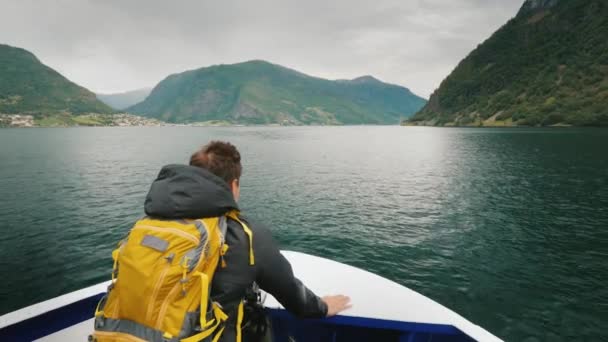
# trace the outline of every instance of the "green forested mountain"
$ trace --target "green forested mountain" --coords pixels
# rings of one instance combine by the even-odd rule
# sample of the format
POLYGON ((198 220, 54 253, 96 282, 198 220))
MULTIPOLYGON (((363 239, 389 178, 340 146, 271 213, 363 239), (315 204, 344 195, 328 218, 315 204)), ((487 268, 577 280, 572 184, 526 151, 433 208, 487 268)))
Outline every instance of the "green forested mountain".
POLYGON ((427 105, 410 120, 409 124, 442 125, 552 125, 559 124, 600 126, 608 124, 608 0, 527 0, 517 15, 467 56, 441 84, 431 97, 427 105))
POLYGON ((113 110, 95 98, 95 94, 71 82, 54 70, 43 64, 31 53, 23 49, 0 44, 0 113, 11 114, 32 114, 39 115, 60 114, 64 115, 87 113, 109 113, 113 110))
POLYGON ((216 120, 248 124, 267 124, 271 123, 288 124, 395 124, 419 110, 424 104, 425 100, 413 94, 406 88, 381 82, 370 76, 361 77, 357 79, 332 81, 308 76, 299 72, 263 61, 251 61, 243 63, 213 66, 171 75, 157 85, 146 100, 128 109, 132 112, 170 122, 186 123, 216 120))
POLYGON ((121 93, 109 94, 96 94, 97 98, 104 103, 113 108, 117 110, 123 110, 144 100, 151 93, 151 88, 143 88, 141 89, 134 90, 121 93))

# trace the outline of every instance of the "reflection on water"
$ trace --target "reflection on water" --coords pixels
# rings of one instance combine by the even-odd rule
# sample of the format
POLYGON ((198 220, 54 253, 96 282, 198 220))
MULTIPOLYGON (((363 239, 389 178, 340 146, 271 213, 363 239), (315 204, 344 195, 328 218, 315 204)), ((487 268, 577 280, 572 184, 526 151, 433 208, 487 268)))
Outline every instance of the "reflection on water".
POLYGON ((606 290, 608 243, 608 130, 486 129, 448 129, 396 127, 214 128, 165 127, 157 128, 0 129, 0 194, 0 272, 4 278, 0 290, 0 309, 2 313, 104 280, 109 276, 111 248, 142 213, 143 200, 150 182, 164 163, 185 162, 195 149, 211 139, 231 140, 238 146, 244 159, 242 206, 248 215, 270 226, 278 240, 287 248, 328 257, 373 271, 421 292, 509 341, 564 340, 597 340, 608 334, 605 324, 608 311, 606 290))

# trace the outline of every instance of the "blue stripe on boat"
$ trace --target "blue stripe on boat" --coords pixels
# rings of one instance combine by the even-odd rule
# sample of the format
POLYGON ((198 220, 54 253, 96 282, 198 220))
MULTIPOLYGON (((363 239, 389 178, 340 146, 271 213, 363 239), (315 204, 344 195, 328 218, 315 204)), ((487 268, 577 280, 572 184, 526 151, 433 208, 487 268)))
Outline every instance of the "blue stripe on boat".
MULTIPOLYGON (((299 320, 285 310, 273 309, 266 309, 271 319, 276 342, 290 341, 290 336, 298 341, 329 341, 333 342, 346 341, 385 341, 414 342, 431 340, 435 342, 464 342, 475 341, 451 325, 406 322, 358 317, 340 316, 319 320, 299 320)), ((92 318, 95 308, 104 293, 99 293, 37 316, 25 320, 4 328, 0 330, 0 341, 10 341, 18 342, 38 339, 92 318)))
MULTIPOLYGON (((22 342, 35 340, 92 318, 96 307, 99 301, 105 293, 101 293, 93 296, 88 297, 42 314, 19 322, 10 326, 0 329, 0 341, 22 342)), ((91 326, 91 331, 93 330, 93 326, 91 326)))
POLYGON ((266 309, 271 318, 274 337, 274 342, 302 341, 337 342, 347 341, 357 342, 361 341, 406 342, 419 342, 423 341, 444 342, 469 342, 474 340, 456 328, 450 325, 406 322, 358 317, 338 316, 320 320, 299 320, 285 310, 273 309, 266 309))

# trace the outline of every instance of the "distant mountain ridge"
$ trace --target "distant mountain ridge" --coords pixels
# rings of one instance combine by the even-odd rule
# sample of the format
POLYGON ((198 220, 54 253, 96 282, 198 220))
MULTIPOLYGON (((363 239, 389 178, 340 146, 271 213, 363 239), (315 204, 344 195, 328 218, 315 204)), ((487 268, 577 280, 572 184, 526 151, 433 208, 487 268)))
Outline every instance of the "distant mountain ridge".
POLYGON ((558 125, 599 126, 608 125, 608 2, 604 0, 526 0, 517 15, 469 54, 441 84, 431 96, 427 105, 410 120, 408 124, 438 125, 511 126, 515 125, 538 126, 558 125))
POLYGON ((70 81, 51 68, 43 64, 30 52, 20 48, 0 44, 0 113, 11 114, 30 114, 37 115, 60 114, 64 115, 90 113, 104 114, 114 112, 111 108, 98 100, 92 92, 70 81))
POLYGON ((142 88, 140 89, 133 90, 120 93, 106 94, 96 94, 97 98, 109 106, 117 110, 123 110, 140 102, 144 100, 150 93, 153 88, 142 88))
POLYGON ((211 121, 225 121, 233 123, 258 124, 396 124, 402 119, 410 116, 425 104, 425 100, 413 94, 406 88, 381 82, 369 76, 350 80, 333 81, 309 76, 297 71, 264 61, 255 60, 242 63, 207 67, 168 76, 156 86, 144 101, 129 108, 130 112, 175 123, 185 123, 211 121))

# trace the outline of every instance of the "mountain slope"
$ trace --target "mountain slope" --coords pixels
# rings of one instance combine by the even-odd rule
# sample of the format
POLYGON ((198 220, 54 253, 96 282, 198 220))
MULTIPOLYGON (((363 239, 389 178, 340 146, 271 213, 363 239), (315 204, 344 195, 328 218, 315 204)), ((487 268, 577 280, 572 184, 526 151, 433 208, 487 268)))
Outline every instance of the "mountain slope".
POLYGON ((98 113, 102 114, 112 112, 112 109, 96 99, 95 94, 71 82, 54 70, 43 64, 31 53, 26 50, 6 45, 0 44, 0 113, 19 114, 46 114, 61 113, 65 114, 98 113))
POLYGON ((441 84, 431 97, 427 105, 409 121, 414 124, 441 125, 551 125, 558 124, 608 126, 608 3, 604 0, 527 0, 517 15, 467 56, 441 84))
POLYGON ((135 113, 168 121, 181 123, 220 120, 236 123, 257 124, 279 123, 284 124, 381 124, 398 123, 402 118, 410 116, 424 105, 425 100, 413 94, 406 88, 381 82, 370 77, 366 77, 349 81, 332 81, 308 76, 299 72, 263 61, 251 61, 243 63, 213 66, 171 75, 157 85, 146 100, 128 109, 135 113))
POLYGON ((97 98, 104 103, 113 108, 117 110, 123 110, 138 103, 143 101, 150 93, 152 89, 150 88, 144 88, 121 93, 109 94, 96 94, 97 98))

